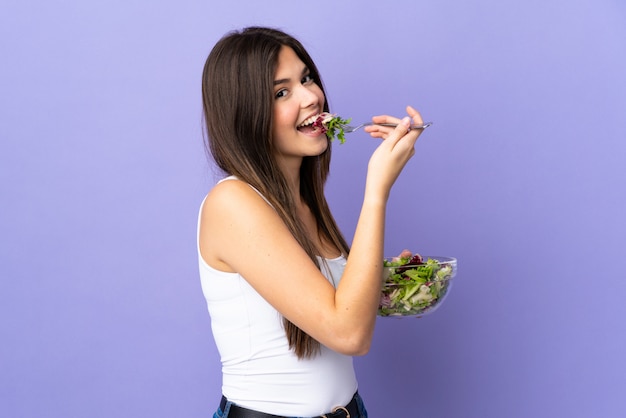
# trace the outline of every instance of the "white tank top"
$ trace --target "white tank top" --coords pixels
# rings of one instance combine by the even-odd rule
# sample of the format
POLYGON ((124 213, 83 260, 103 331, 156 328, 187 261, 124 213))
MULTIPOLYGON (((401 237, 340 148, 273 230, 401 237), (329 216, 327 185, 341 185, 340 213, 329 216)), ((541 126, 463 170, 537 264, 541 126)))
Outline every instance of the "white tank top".
MULTIPOLYGON (((199 268, 202 290, 207 302, 213 335, 221 358, 223 379, 222 384, 223 395, 240 406, 276 415, 291 416, 316 416, 332 410, 336 406, 348 404, 357 389, 357 383, 351 357, 337 353, 322 345, 321 353, 310 359, 299 359, 289 347, 280 313, 261 297, 240 274, 216 270, 208 265, 201 256, 198 243, 199 268)), ((346 259, 342 256, 337 258, 321 260, 322 273, 336 287, 340 280, 346 259)))

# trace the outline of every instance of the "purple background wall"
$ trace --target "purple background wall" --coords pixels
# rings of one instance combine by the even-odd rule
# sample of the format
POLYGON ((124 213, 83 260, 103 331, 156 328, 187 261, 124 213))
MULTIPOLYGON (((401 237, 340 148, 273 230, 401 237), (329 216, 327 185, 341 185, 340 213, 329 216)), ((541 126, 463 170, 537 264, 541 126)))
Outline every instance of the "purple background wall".
MULTIPOLYGON (((414 158, 394 189, 390 204, 386 248, 391 255, 407 247, 425 254, 457 256, 461 267, 447 304, 433 316, 417 320, 379 320, 371 353, 356 360, 361 389, 373 417, 621 417, 626 414, 625 251, 626 168, 626 8, 623 2, 603 0, 506 2, 489 0, 314 2, 219 2, 85 1, 71 0, 62 2, 4 1, 0 20, 0 417, 209 417, 220 393, 220 368, 197 275, 195 245, 196 214, 200 201, 214 180, 201 145, 200 71, 211 46, 228 30, 252 24, 278 26, 301 38, 318 63, 328 88, 332 110, 360 122, 380 113, 400 114, 411 103, 436 124, 421 137, 414 158)), ((367 159, 377 141, 355 133, 344 146, 336 146, 328 195, 342 228, 350 239, 359 205, 367 159)))

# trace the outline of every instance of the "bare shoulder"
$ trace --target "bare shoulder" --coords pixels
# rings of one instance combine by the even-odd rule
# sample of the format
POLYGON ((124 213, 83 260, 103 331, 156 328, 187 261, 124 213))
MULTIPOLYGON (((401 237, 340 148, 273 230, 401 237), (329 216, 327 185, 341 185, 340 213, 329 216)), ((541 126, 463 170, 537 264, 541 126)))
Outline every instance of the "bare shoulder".
POLYGON ((275 232, 280 232, 281 228, 286 228, 278 215, 264 198, 245 182, 233 179, 219 183, 209 192, 204 202, 201 213, 199 236, 199 243, 202 256, 209 265, 224 271, 234 271, 234 267, 228 260, 243 252, 247 242, 251 242, 268 228, 273 228, 275 232))
POLYGON ((251 211, 258 212, 258 211, 265 212, 271 208, 264 198, 245 182, 233 179, 219 183, 209 192, 202 208, 202 221, 210 222, 216 216, 221 219, 242 213, 249 216, 251 211))

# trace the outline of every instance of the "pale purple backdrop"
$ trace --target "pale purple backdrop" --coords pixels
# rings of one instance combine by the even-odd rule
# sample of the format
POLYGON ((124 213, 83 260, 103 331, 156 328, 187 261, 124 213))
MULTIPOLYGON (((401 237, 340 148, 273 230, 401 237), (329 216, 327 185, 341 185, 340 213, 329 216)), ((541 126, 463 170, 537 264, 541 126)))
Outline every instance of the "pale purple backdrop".
MULTIPOLYGON (((447 303, 432 316, 416 320, 379 320, 370 354, 355 360, 361 388, 372 418, 404 417, 515 418, 538 417, 622 417, 626 415, 626 320, 624 253, 626 246, 626 6, 619 0, 535 0, 512 2, 484 0, 313 2, 206 1, 156 2, 141 0, 45 2, 9 0, 0 7, 0 416, 10 418, 211 417, 220 393, 220 367, 197 274, 195 239, 197 206, 215 180, 202 148, 200 78, 203 62, 213 44, 228 30, 254 24, 281 27, 301 39, 318 63, 327 86, 332 110, 360 122, 380 113, 403 114, 405 104, 413 104, 434 124, 420 139, 415 156, 392 191, 385 250, 391 255, 406 247, 426 254, 458 257, 459 273, 447 303)), ((342 228, 350 240, 358 212, 367 160, 377 141, 361 133, 351 135, 345 145, 335 147, 328 197, 342 228)))

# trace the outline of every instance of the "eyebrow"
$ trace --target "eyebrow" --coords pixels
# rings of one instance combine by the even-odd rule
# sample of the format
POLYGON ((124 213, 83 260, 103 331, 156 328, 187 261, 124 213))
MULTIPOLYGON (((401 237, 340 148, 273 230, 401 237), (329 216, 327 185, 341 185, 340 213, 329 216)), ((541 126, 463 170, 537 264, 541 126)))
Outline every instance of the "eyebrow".
MULTIPOLYGON (((284 79, 275 80, 274 83, 273 81, 274 86, 281 84, 284 84, 289 82, 291 80, 288 78, 284 79)), ((305 66, 302 71, 301 75, 303 76, 310 72, 309 68, 306 66, 305 66)))

